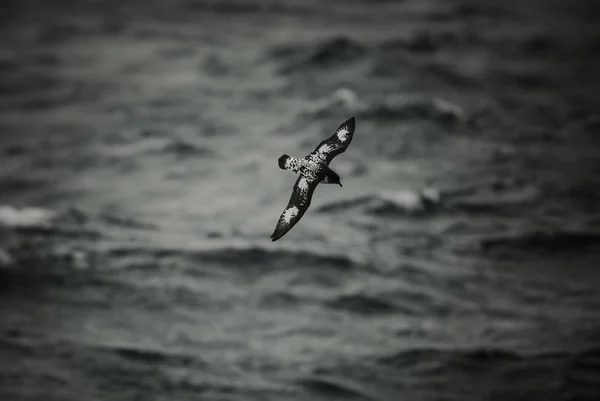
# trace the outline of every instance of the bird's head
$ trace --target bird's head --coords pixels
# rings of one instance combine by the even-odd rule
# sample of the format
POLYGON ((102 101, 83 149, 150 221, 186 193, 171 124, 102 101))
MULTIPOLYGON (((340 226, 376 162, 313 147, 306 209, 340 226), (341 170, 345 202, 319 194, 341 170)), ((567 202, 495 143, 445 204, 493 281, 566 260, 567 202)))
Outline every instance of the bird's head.
POLYGON ((342 182, 341 184, 340 176, 331 170, 330 170, 327 176, 327 179, 329 183, 334 184, 338 184, 341 188, 342 186, 342 182))

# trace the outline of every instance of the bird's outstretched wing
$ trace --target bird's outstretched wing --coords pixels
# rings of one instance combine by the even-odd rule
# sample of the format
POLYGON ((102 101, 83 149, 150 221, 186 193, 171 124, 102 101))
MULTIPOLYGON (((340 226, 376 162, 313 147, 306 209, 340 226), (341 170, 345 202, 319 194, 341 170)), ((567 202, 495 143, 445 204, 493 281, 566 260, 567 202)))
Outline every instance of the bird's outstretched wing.
POLYGON ((278 221, 275 229, 271 237, 271 241, 276 241, 287 233, 302 217, 310 205, 312 196, 315 189, 318 184, 317 180, 311 181, 303 176, 300 176, 295 183, 289 202, 287 206, 281 215, 278 221))
POLYGON ((329 164, 333 158, 346 150, 352 140, 355 129, 355 118, 351 116, 351 118, 342 123, 333 135, 319 144, 313 152, 315 154, 319 154, 325 157, 329 164))

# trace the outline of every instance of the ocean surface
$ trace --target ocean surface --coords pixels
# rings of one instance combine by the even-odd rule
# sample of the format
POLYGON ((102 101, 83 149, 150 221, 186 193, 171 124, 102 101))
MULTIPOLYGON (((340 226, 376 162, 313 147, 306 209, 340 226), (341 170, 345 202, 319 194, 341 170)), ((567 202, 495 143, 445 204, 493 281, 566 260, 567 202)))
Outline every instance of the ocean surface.
POLYGON ((228 0, 14 1, 0 5, 0 400, 87 401, 174 400, 373 400, 600 400, 600 27, 597 1, 359 0, 228 0), (356 132, 350 148, 331 163, 345 186, 319 185, 308 213, 286 236, 274 243, 268 239, 290 196, 295 175, 276 166, 280 154, 303 157, 350 116, 356 116, 356 132))

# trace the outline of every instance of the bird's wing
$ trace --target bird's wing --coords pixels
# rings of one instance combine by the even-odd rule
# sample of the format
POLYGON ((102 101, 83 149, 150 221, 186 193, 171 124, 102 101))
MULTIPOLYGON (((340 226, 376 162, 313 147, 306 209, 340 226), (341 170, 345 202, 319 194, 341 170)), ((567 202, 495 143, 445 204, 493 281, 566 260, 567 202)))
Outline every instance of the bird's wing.
POLYGON ((311 181, 303 176, 300 176, 295 183, 289 202, 280 217, 273 233, 271 236, 272 241, 276 241, 287 233, 301 218, 309 207, 314 190, 318 184, 317 180, 311 181))
POLYGON ((351 118, 343 122, 332 136, 320 143, 313 152, 313 154, 319 154, 325 157, 325 158, 329 164, 333 158, 347 149, 352 140, 355 129, 355 118, 351 116, 351 118))

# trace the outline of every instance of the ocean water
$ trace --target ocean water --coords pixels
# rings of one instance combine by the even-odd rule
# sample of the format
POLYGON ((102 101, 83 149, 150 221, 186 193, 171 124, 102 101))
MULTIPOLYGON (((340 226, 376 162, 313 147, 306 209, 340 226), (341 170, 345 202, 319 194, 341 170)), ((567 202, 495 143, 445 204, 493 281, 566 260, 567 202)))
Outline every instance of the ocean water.
POLYGON ((0 401, 27 400, 593 400, 600 396, 600 151, 600 32, 595 1, 406 0, 402 1, 196 0, 153 1, 28 0, 3 2, 0 19, 0 401), (350 116, 356 116, 356 132, 350 148, 331 163, 345 186, 319 186, 308 213, 286 236, 274 243, 268 239, 288 199, 296 177, 276 166, 281 153, 303 157, 350 116))

